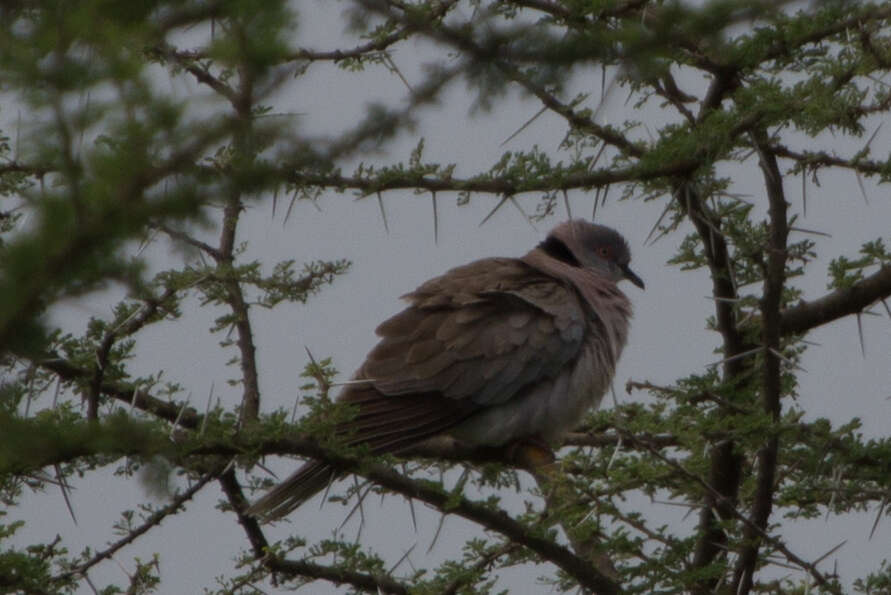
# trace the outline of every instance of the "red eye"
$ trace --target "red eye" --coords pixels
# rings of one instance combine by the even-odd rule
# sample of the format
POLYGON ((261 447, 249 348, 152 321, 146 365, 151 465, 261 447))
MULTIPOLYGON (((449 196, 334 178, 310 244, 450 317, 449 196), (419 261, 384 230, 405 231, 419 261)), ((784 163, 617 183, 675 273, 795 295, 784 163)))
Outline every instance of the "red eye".
POLYGON ((597 251, 600 257, 607 259, 611 258, 611 251, 609 246, 602 246, 598 247, 597 251))

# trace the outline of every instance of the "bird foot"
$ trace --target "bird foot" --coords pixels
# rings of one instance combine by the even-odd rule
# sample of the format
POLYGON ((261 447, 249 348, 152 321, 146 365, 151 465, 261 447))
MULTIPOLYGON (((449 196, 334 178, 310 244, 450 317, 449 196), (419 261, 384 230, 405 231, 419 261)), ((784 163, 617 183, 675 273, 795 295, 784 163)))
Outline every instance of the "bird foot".
POLYGON ((530 470, 535 470, 553 464, 556 460, 555 454, 547 443, 540 439, 532 437, 516 441, 510 444, 507 449, 507 453, 508 459, 515 465, 530 470))

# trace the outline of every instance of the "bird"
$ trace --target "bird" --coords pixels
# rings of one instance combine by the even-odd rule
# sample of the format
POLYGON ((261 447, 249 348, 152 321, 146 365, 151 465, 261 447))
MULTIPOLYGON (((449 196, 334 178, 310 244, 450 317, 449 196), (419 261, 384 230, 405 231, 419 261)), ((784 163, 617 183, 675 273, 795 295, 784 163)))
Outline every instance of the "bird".
MULTIPOLYGON (((409 304, 375 329, 380 339, 337 399, 354 407, 355 417, 337 424, 333 433, 349 445, 366 445, 372 454, 397 454, 436 436, 448 435, 472 447, 522 444, 553 444, 578 424, 583 413, 599 404, 610 384, 627 338, 632 314, 631 302, 616 284, 625 279, 644 290, 644 281, 630 269, 629 243, 614 229, 582 219, 570 219, 557 224, 539 244, 520 258, 488 257, 452 269, 401 297, 409 304)), ((246 514, 271 522, 289 514, 340 475, 337 470, 324 462, 312 459, 246 509, 246 514)))

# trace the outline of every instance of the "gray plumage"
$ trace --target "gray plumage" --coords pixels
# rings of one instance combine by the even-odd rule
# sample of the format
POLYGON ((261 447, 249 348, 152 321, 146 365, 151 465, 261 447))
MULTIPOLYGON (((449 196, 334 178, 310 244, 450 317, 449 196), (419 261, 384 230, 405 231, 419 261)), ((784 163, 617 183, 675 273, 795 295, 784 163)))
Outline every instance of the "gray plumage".
MULTIPOLYGON (((410 305, 376 328, 380 339, 353 378, 367 382, 348 384, 338 398, 357 407, 358 415, 335 430, 349 444, 366 444, 373 453, 397 453, 443 432, 474 445, 501 446, 520 441, 553 442, 578 423, 585 410, 597 406, 609 386, 627 336, 632 305, 615 283, 626 278, 643 289, 644 283, 629 269, 630 253, 626 241, 614 230, 579 219, 557 224, 546 240, 521 258, 487 258, 459 267, 427 282, 404 297, 410 305)), ((247 509, 248 514, 270 519, 283 517, 326 486, 337 472, 323 462, 310 461, 247 509)))

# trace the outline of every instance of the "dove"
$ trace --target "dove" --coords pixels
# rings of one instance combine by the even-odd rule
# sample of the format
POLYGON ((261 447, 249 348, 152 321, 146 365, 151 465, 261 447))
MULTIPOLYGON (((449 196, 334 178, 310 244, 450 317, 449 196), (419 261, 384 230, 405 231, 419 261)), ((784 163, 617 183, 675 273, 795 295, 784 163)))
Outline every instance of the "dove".
MULTIPOLYGON (((521 258, 486 258, 452 269, 402 297, 409 305, 375 329, 380 339, 337 399, 354 407, 355 416, 337 425, 334 436, 349 445, 366 445, 372 454, 399 453, 434 437, 448 435, 471 446, 509 446, 519 444, 553 444, 579 423, 583 414, 598 405, 610 385, 627 337, 632 310, 630 301, 616 284, 625 279, 644 290, 644 281, 630 269, 630 251, 626 240, 612 228, 574 218, 556 225, 544 240, 521 258)), ((340 472, 322 461, 311 460, 249 507, 245 514, 272 521, 287 515, 335 479, 340 472)))

